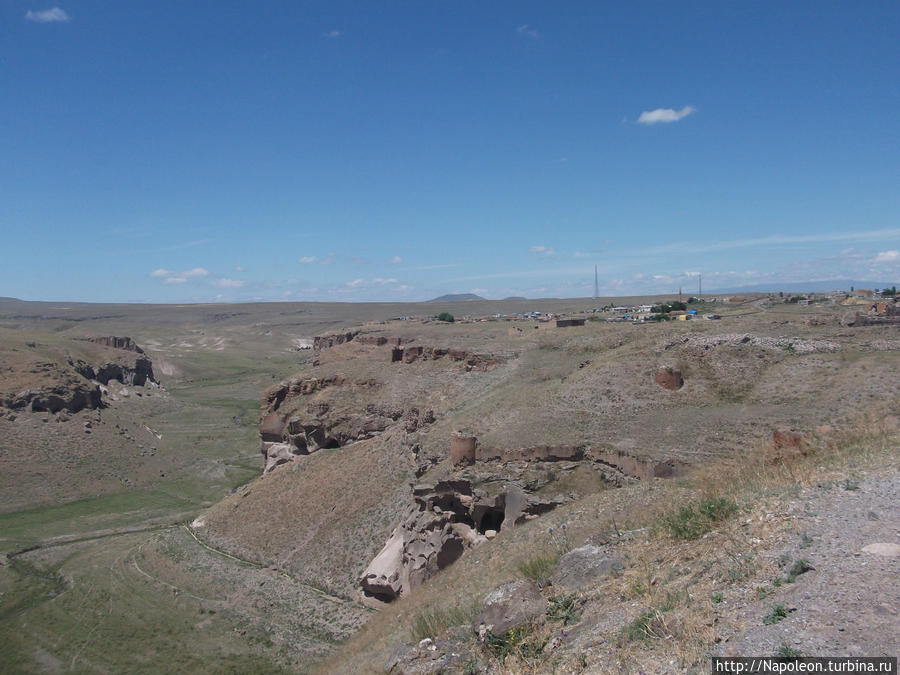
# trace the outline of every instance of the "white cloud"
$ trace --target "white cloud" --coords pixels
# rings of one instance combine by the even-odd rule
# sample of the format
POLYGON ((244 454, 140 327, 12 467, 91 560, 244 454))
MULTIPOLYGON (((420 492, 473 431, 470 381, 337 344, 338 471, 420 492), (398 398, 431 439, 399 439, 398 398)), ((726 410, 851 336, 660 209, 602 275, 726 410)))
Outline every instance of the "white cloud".
POLYGON ((539 37, 538 30, 526 24, 520 24, 516 29, 517 34, 524 37, 535 38, 535 39, 539 37))
POLYGON ((348 282, 344 285, 351 288, 366 288, 374 286, 384 286, 399 283, 399 280, 395 278, 374 278, 369 280, 360 278, 348 282))
POLYGON ((191 279, 195 279, 205 277, 209 275, 209 271, 201 267, 191 269, 180 272, 171 271, 163 268, 159 268, 151 272, 150 276, 156 278, 162 278, 164 284, 170 285, 173 284, 182 284, 191 279))
POLYGON ((234 268, 236 272, 244 272, 245 270, 246 269, 242 266, 237 266, 234 268))
POLYGON ((387 261, 390 264, 399 264, 403 262, 403 259, 399 256, 394 256, 387 261))
POLYGON ((339 37, 342 35, 342 31, 341 31, 337 29, 333 29, 325 34, 326 37, 334 39, 339 37))
POLYGON ((679 110, 664 108, 658 108, 654 110, 642 112, 636 123, 647 125, 653 125, 659 123, 669 123, 678 121, 692 114, 696 111, 696 107, 688 105, 679 110))
POLYGON ((213 285, 220 288, 239 288, 245 286, 247 282, 243 280, 238 280, 227 278, 223 278, 212 281, 213 285))
POLYGON ((889 250, 887 251, 879 252, 874 259, 873 262, 877 264, 895 262, 900 261, 900 251, 896 250, 889 250))
POLYGON ((535 253, 541 253, 546 255, 550 255, 555 253, 555 248, 541 245, 537 245, 529 247, 529 251, 535 253))
POLYGON ((179 276, 183 276, 188 278, 192 278, 205 277, 209 275, 209 271, 201 267, 197 267, 186 271, 179 274, 179 276))
POLYGON ((58 7, 36 11, 28 10, 25 15, 26 20, 41 23, 66 22, 70 21, 69 15, 62 9, 58 7))
POLYGON ((299 258, 298 262, 302 264, 311 264, 316 262, 318 257, 314 256, 304 256, 300 258, 299 258))
POLYGON ((329 253, 327 256, 319 261, 321 265, 327 265, 331 264, 335 262, 336 256, 334 253, 329 253))

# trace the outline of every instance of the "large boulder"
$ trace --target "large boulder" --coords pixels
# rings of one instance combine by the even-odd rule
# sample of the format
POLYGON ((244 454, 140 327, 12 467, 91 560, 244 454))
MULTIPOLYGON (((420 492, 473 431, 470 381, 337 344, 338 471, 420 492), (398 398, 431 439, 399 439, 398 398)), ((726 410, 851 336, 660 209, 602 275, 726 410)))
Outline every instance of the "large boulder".
POLYGON ((555 572, 551 578, 553 586, 569 591, 580 589, 591 583, 603 578, 617 573, 624 569, 624 563, 621 558, 613 554, 605 547, 590 545, 586 545, 568 552, 561 558, 555 572))
POLYGON ((265 461, 264 474, 268 473, 278 466, 294 460, 295 454, 291 445, 284 443, 273 443, 271 444, 265 444, 264 451, 265 461))
POLYGON ((483 638, 489 633, 500 636, 520 627, 542 621, 546 611, 546 603, 537 585, 531 579, 520 579, 502 584, 485 597, 482 610, 475 618, 472 625, 474 632, 483 638))
POLYGON ((399 596, 408 580, 403 563, 404 535, 402 529, 398 527, 379 554, 372 560, 360 579, 361 586, 366 594, 380 600, 391 600, 399 596))

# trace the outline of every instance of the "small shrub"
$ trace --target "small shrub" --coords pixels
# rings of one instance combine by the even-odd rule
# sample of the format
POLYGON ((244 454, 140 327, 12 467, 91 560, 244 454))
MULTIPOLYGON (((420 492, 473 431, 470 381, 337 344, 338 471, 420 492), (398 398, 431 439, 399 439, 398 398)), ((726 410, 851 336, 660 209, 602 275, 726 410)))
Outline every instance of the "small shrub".
POLYGON ((520 574, 537 582, 547 579, 554 571, 559 560, 559 555, 552 553, 547 554, 538 555, 520 563, 517 567, 520 574))
POLYGON ((712 594, 711 599, 712 603, 715 604, 719 604, 723 602, 724 598, 722 593, 716 593, 712 594))
POLYGON ((550 598, 547 612, 547 616, 550 621, 562 621, 564 625, 571 625, 576 623, 580 620, 581 614, 578 608, 579 604, 573 593, 568 595, 562 595, 550 598))
POLYGON ((788 611, 783 604, 778 604, 773 606, 769 614, 768 614, 762 618, 763 624, 768 625, 773 625, 785 619, 788 615, 788 611))
POLYGON ((447 312, 439 313, 436 318, 440 321, 453 323, 455 319, 453 315, 447 312))
POLYGON ((807 572, 816 569, 805 559, 799 559, 791 567, 785 580, 788 583, 794 583, 797 577, 807 572))
POLYGON ((724 497, 709 498, 682 506, 676 512, 668 514, 662 517, 662 525, 674 538, 687 540, 696 539, 711 531, 716 523, 729 517, 737 511, 737 505, 734 501, 724 497))
POLYGON ((486 645, 488 649, 497 659, 501 666, 505 663, 506 658, 512 655, 517 656, 528 662, 532 662, 540 657, 550 637, 540 638, 534 635, 533 629, 527 625, 511 630, 500 637, 488 631, 486 638, 486 645))
POLYGON ((716 498, 711 498, 701 501, 698 508, 701 513, 712 521, 722 521, 734 514, 737 510, 737 504, 732 500, 725 497, 720 497, 716 498))
POLYGON ((659 610, 655 609, 648 609, 643 612, 627 626, 624 631, 624 636, 626 640, 630 642, 641 641, 649 639, 665 637, 667 632, 665 628, 665 622, 659 610))
POLYGON ((787 645, 782 645, 774 654, 774 658, 785 659, 793 659, 802 658, 803 654, 799 651, 794 649, 787 645))

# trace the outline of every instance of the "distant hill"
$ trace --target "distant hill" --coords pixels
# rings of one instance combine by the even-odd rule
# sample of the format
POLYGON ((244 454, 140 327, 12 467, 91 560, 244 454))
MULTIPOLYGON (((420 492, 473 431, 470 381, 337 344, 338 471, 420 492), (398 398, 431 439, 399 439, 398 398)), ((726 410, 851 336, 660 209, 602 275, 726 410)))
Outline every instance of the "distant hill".
POLYGON ((869 289, 878 289, 889 288, 898 282, 849 280, 847 279, 803 282, 768 283, 748 286, 704 290, 704 294, 741 293, 758 293, 781 292, 799 293, 810 292, 822 293, 837 290, 850 291, 851 287, 858 289, 864 288, 869 289))
POLYGON ((433 299, 427 302, 452 302, 469 301, 486 300, 482 297, 471 293, 466 293, 464 294, 448 294, 433 299))
POLYGON ((503 299, 505 301, 523 301, 529 299, 523 296, 511 296, 503 299))

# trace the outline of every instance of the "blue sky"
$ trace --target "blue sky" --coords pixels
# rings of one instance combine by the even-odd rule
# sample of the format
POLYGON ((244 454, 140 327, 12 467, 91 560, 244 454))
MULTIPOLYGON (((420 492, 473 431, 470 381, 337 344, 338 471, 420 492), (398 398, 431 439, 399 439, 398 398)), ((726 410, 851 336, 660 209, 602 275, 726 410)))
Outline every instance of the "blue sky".
POLYGON ((479 2, 418 0, 406 2, 51 2, 0 0, 0 295, 40 300, 185 302, 223 300, 420 300, 451 292, 475 292, 488 297, 590 296, 597 264, 602 294, 673 292, 702 272, 704 288, 843 278, 900 282, 900 2, 880 2, 479 2))

